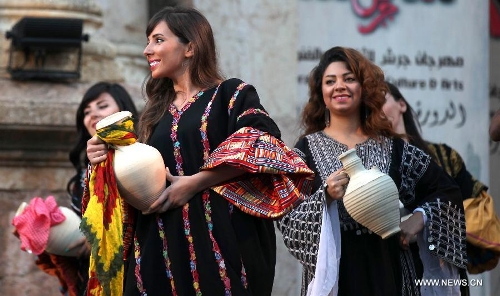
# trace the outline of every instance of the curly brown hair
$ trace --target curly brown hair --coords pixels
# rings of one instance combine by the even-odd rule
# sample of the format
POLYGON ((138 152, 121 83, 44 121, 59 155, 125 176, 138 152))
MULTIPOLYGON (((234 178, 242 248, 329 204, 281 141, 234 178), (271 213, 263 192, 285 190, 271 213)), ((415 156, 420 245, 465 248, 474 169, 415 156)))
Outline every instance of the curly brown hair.
POLYGON ((311 72, 309 78, 309 99, 303 110, 301 122, 304 132, 301 137, 322 130, 326 127, 325 116, 326 107, 323 99, 322 88, 322 83, 324 72, 329 65, 334 62, 344 62, 346 66, 355 76, 361 84, 362 90, 360 114, 362 131, 368 136, 374 138, 381 135, 392 137, 398 136, 392 130, 390 122, 382 111, 382 108, 385 102, 385 93, 389 92, 384 79, 384 74, 381 68, 376 65, 355 49, 344 47, 333 47, 325 52, 322 56, 319 63, 311 72))

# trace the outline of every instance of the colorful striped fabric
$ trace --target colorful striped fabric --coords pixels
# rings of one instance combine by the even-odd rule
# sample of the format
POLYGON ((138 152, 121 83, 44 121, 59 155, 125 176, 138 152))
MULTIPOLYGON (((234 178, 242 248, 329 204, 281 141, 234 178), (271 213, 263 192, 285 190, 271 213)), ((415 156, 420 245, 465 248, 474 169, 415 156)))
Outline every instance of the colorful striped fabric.
MULTIPOLYGON (((127 252, 133 237, 133 209, 123 200, 118 191, 113 168, 114 149, 109 148, 106 160, 96 165, 91 174, 89 182, 89 197, 84 201, 81 228, 91 245, 91 252, 89 274, 89 281, 87 287, 87 295, 95 295, 117 296, 123 294, 124 261, 127 257, 127 252)), ((97 130, 98 137, 108 144, 123 146, 135 143, 136 139, 132 118, 122 121, 97 130)))
POLYGON ((247 171, 254 174, 247 174, 242 177, 211 188, 213 190, 223 196, 243 211, 254 216, 274 219, 283 216, 303 200, 311 192, 314 174, 297 154, 278 139, 264 132, 245 126, 233 134, 212 152, 202 169, 210 169, 220 165, 231 165, 247 171))

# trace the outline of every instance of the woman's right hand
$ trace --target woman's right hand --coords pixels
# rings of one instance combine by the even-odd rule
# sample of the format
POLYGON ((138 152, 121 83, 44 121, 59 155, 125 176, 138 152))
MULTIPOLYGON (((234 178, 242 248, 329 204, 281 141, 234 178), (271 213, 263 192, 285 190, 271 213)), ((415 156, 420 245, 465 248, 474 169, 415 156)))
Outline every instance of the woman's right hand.
POLYGON ((340 170, 336 171, 326 178, 325 183, 325 191, 328 205, 334 200, 338 200, 342 199, 345 194, 346 190, 348 184, 350 179, 348 174, 342 169, 338 169, 340 170))
POLYGON ((87 141, 87 147, 86 151, 87 153, 87 157, 93 166, 105 160, 106 160, 107 156, 108 149, 107 144, 96 135, 95 134, 92 138, 87 141))
MULTIPOLYGON (((166 166, 166 178, 168 185, 167 187, 158 198, 150 207, 150 208, 143 212, 143 214, 150 214, 156 212, 161 213, 165 212, 170 209, 184 206, 196 193, 204 189, 198 188, 196 184, 201 184, 195 181, 195 175, 187 176, 176 176, 172 175, 166 166)), ((200 173, 197 174, 199 177, 200 173)))
POLYGON ((420 232, 421 232, 424 227, 424 223, 423 212, 417 211, 408 218, 400 223, 400 245, 403 249, 407 250, 409 249, 409 245, 413 238, 420 232))

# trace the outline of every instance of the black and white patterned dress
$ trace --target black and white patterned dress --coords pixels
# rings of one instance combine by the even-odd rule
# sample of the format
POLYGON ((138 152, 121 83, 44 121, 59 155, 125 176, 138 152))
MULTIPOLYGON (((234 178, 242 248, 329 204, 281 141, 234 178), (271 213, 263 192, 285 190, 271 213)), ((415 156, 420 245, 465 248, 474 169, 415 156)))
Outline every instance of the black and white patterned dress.
MULTIPOLYGON (((461 268, 465 268, 466 262, 465 220, 460 190, 454 181, 423 151, 399 139, 380 137, 378 140, 370 139, 355 146, 357 154, 366 168, 377 167, 392 178, 398 187, 400 200, 410 212, 418 207, 424 209, 427 217, 428 249, 445 261, 461 268)), ((338 200, 338 215, 340 224, 341 242, 341 254, 339 270, 338 295, 420 295, 419 288, 414 281, 418 276, 410 251, 404 251, 399 246, 399 236, 395 235, 384 240, 355 221, 347 212, 342 202, 338 200)), ((299 260, 303 266, 302 283, 302 295, 306 295, 307 287, 314 276, 317 263, 323 212, 326 208, 326 204, 322 185, 328 176, 343 166, 337 156, 348 150, 347 146, 321 132, 317 132, 301 139, 295 146, 296 151, 303 157, 307 164, 316 174, 313 194, 299 206, 280 220, 278 224, 285 243, 291 254, 299 260)))

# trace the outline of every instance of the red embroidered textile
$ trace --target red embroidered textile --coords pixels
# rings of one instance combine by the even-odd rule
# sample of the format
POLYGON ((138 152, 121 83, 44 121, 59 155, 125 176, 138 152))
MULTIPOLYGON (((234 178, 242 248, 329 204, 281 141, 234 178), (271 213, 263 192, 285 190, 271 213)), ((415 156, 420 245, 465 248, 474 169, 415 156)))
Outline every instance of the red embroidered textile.
POLYGON ((230 165, 252 173, 211 188, 216 192, 219 193, 244 212, 255 216, 275 219, 285 215, 310 194, 314 174, 300 157, 280 140, 266 133, 249 127, 240 129, 229 137, 214 150, 201 170, 210 169, 222 165, 230 165))
POLYGON ((77 296, 79 288, 80 278, 78 267, 79 266, 78 259, 75 257, 62 256, 51 254, 45 252, 40 254, 39 254, 35 264, 42 270, 46 273, 53 276, 57 277, 60 283, 61 287, 61 293, 64 295, 73 296, 77 296))

